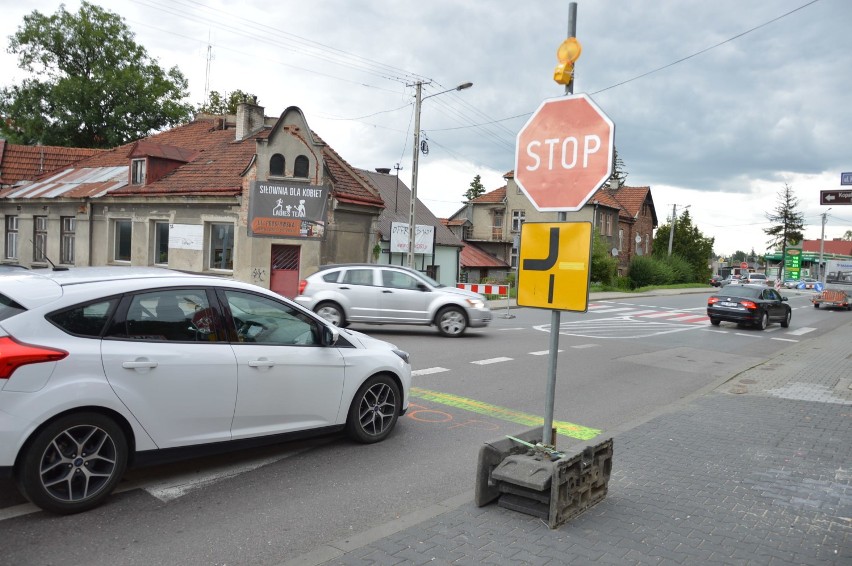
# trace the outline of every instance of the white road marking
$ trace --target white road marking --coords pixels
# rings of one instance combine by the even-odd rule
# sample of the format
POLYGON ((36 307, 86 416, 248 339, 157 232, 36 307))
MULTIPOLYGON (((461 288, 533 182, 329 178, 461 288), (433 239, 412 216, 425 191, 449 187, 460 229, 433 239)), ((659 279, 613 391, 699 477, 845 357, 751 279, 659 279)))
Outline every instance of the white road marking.
POLYGON ((504 362, 513 360, 513 358, 505 357, 498 357, 489 359, 473 361, 469 363, 480 365, 487 365, 491 364, 504 362))
POLYGON ((672 319, 672 320, 676 320, 682 322, 692 321, 699 320, 708 320, 708 317, 705 315, 686 315, 684 316, 679 316, 672 319))
POLYGON ((601 307, 594 308, 590 307, 588 312, 592 312, 596 314, 601 313, 609 313, 629 311, 636 310, 632 307, 609 307, 599 308, 601 307))
POLYGON ((598 347, 601 345, 597 344, 581 344, 583 345, 578 345, 572 346, 572 348, 577 349, 581 349, 598 347))
POLYGON ((806 327, 802 327, 792 331, 790 331, 786 334, 797 336, 800 336, 816 330, 815 328, 806 327))
MULTIPOLYGON (((549 354, 551 352, 548 350, 544 350, 542 351, 530 352, 530 355, 534 355, 538 356, 545 355, 549 354)), ((565 350, 560 349, 556 352, 560 353, 564 351, 565 350)))
POLYGON ((773 337, 772 340, 775 340, 788 342, 792 342, 796 343, 799 342, 798 340, 790 339, 783 338, 773 337))
POLYGON ((753 338, 760 338, 760 335, 756 334, 752 334, 746 333, 737 332, 733 334, 735 334, 741 336, 745 336, 753 338))
POLYGON ((26 503, 1 509, 0 510, 0 521, 1 521, 42 511, 41 509, 30 503, 26 503))
POLYGON ((501 331, 509 331, 526 330, 526 328, 524 327, 515 327, 511 328, 504 328, 498 329, 501 331))
POLYGON ((642 315, 643 318, 654 318, 671 317, 681 315, 686 313, 674 312, 657 312, 652 314, 642 315))
POLYGON ((426 375, 450 371, 449 369, 441 367, 433 367, 431 368, 427 368, 418 370, 414 370, 411 372, 413 377, 414 376, 426 375))

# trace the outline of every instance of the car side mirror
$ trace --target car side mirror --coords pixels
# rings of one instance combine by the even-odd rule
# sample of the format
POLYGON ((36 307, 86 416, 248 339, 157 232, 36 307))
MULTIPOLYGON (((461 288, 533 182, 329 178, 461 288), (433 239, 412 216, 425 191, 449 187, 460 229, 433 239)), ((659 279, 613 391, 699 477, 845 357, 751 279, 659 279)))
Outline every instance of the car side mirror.
POLYGON ((338 341, 339 337, 339 330, 335 327, 329 324, 322 324, 321 329, 321 346, 333 346, 338 341))
POLYGON ((429 287, 423 283, 418 283, 417 286, 417 288, 421 291, 425 292, 429 291, 429 287))
POLYGON ((786 296, 781 296, 781 301, 788 301, 788 297, 786 296))

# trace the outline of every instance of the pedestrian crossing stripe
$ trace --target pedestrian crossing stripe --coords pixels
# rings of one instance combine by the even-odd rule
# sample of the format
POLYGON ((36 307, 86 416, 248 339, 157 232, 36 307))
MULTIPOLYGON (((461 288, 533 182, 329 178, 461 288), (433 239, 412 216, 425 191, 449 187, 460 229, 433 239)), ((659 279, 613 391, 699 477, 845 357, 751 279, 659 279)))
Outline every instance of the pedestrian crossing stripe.
POLYGON ((655 318, 667 318, 673 321, 680 322, 705 323, 710 319, 704 314, 693 314, 688 312, 676 311, 646 310, 640 310, 629 307, 613 307, 608 304, 589 304, 588 312, 596 314, 607 314, 618 313, 622 316, 638 317, 654 319, 655 318))
MULTIPOLYGON (((532 427, 545 425, 543 417, 529 414, 471 399, 450 394, 414 387, 410 387, 410 396, 432 402, 527 426, 532 427)), ((601 434, 602 430, 586 427, 568 422, 553 420, 553 426, 560 435, 582 440, 590 440, 601 434)))

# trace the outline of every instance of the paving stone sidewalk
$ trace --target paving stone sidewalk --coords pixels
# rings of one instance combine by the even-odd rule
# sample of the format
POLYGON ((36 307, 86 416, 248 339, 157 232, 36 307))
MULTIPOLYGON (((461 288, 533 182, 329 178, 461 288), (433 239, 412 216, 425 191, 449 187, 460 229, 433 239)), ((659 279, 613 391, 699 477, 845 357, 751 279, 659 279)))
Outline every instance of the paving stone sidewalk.
POLYGON ((470 491, 423 511, 341 541, 333 542, 285 563, 349 565, 396 564, 659 564, 852 565, 852 349, 852 324, 847 324, 822 337, 798 344, 770 360, 738 375, 710 392, 614 435, 613 470, 606 499, 582 515, 554 530, 537 518, 491 505, 477 509, 470 491))

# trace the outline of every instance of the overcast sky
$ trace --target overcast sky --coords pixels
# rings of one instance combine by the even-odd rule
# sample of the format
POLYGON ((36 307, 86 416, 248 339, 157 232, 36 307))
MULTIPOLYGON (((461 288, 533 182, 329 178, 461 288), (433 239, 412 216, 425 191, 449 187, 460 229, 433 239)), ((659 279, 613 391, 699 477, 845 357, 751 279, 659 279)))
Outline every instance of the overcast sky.
MULTIPOLYGON (((165 68, 176 66, 188 77, 192 104, 204 101, 206 89, 228 92, 238 89, 255 94, 268 115, 277 116, 290 105, 302 108, 311 127, 353 166, 368 169, 401 166, 400 179, 411 186, 414 82, 426 82, 421 118, 430 153, 419 158, 418 196, 436 215, 445 217, 459 209, 472 178, 479 173, 488 191, 504 186, 503 174, 514 167, 516 133, 544 99, 561 96, 565 89, 552 80, 557 48, 567 34, 569 1, 462 0, 313 0, 262 2, 198 0, 94 0, 97 4, 122 16, 140 43, 165 68), (465 82, 473 82, 471 89, 436 94, 465 82)), ((675 204, 680 212, 687 206, 695 224, 707 237, 715 237, 717 254, 766 249, 766 213, 773 211, 785 182, 793 188, 805 217, 807 238, 819 238, 826 210, 825 239, 839 238, 852 227, 852 205, 819 206, 819 190, 840 190, 840 173, 852 170, 852 3, 848 0, 658 0, 654 1, 577 0, 577 36, 584 49, 577 66, 574 92, 588 94, 616 125, 615 144, 633 186, 650 186, 661 225, 666 223, 675 204)), ((20 83, 25 77, 14 56, 7 53, 8 39, 32 10, 53 15, 61 2, 40 0, 0 0, 0 86, 20 83)), ((79 1, 66 0, 66 9, 77 12, 79 1)))

